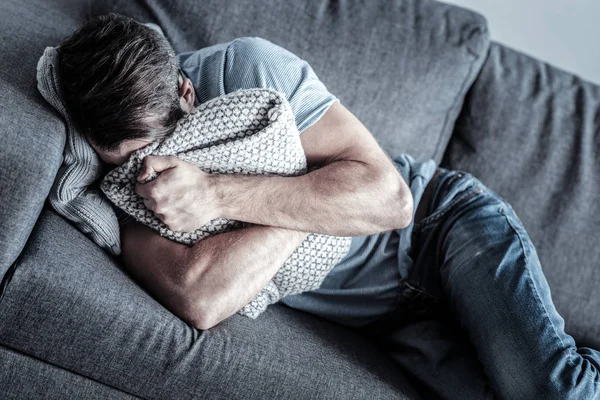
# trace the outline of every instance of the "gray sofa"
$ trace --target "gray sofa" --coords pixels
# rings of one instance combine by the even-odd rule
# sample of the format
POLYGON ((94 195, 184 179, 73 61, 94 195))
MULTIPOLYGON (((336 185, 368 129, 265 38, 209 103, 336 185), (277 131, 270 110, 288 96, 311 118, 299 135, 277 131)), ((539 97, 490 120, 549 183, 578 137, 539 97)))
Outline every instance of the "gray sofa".
MULTIPOLYGON (((470 171, 512 203, 536 245, 558 309, 566 321, 566 329, 582 345, 600 348, 600 246, 596 245, 600 226, 600 87, 489 40, 485 18, 472 12, 433 1, 308 1, 262 0, 243 2, 164 0, 111 1, 48 0, 3 0, 0 4, 0 136, 0 352, 0 399, 64 398, 231 399, 409 399, 441 397, 411 376, 410 368, 397 368, 386 355, 381 341, 277 304, 255 321, 236 315, 204 333, 188 326, 155 301, 123 271, 114 259, 56 213, 45 201, 60 164, 65 140, 64 123, 36 91, 35 66, 44 48, 69 35, 86 17, 113 11, 160 24, 178 53, 243 36, 260 36, 273 41, 307 60, 327 87, 370 129, 390 156, 406 151, 420 159, 432 157, 446 167, 470 171)), ((441 333, 434 321, 414 321, 405 328, 405 346, 395 349, 414 362, 428 362, 410 348, 416 331, 422 341, 441 333)), ((480 375, 475 355, 466 347, 463 356, 466 377, 480 375)), ((443 366, 432 366, 432 380, 443 376, 443 366)), ((442 334, 461 338, 459 328, 443 330, 442 334)))

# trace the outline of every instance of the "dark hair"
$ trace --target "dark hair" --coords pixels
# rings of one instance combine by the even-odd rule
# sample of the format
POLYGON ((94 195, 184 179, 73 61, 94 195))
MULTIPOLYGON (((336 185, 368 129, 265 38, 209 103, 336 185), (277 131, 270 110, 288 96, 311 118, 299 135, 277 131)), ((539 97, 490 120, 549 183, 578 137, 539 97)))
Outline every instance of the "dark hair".
POLYGON ((64 99, 68 110, 81 132, 97 146, 108 151, 116 150, 122 141, 130 139, 147 139, 154 141, 173 133, 177 122, 184 114, 179 102, 178 81, 179 66, 174 50, 162 34, 126 16, 111 13, 90 19, 69 37, 62 41, 58 48, 60 73, 64 99))

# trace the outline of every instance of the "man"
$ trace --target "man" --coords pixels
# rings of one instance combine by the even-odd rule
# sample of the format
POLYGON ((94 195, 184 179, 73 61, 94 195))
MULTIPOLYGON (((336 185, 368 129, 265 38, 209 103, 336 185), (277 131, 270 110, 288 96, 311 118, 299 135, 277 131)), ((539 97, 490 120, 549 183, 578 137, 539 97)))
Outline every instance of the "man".
MULTIPOLYGON (((324 86, 307 63, 281 47, 261 38, 242 38, 176 56, 163 36, 130 18, 112 14, 93 19, 61 44, 59 51, 61 72, 67 105, 80 128, 104 162, 117 165, 125 161, 132 152, 173 132, 179 118, 204 101, 242 88, 267 87, 284 93, 292 106, 310 172, 298 177, 206 174, 193 165, 172 157, 147 157, 138 179, 142 181, 151 171, 161 174, 153 182, 135 185, 146 206, 173 230, 192 230, 219 216, 249 222, 249 228, 212 236, 190 247, 170 241, 139 223, 122 218, 122 261, 130 273, 170 310, 199 329, 209 329, 248 304, 310 232, 353 237, 352 246, 345 258, 329 273, 320 289, 282 299, 284 304, 357 329, 375 326, 381 321, 392 321, 392 334, 407 316, 446 310, 465 331, 476 352, 494 394, 504 398, 593 398, 600 395, 600 353, 596 350, 576 347, 574 340, 564 332, 564 322, 555 309, 534 248, 518 217, 507 203, 469 174, 437 168, 432 161, 418 163, 404 154, 391 161, 364 126, 324 86)), ((460 369, 447 368, 450 383, 428 379, 429 372, 424 365, 407 365, 401 354, 393 357, 434 393, 460 398, 473 389, 461 387, 460 369)), ((433 342, 427 350, 435 354, 439 350, 433 342)))

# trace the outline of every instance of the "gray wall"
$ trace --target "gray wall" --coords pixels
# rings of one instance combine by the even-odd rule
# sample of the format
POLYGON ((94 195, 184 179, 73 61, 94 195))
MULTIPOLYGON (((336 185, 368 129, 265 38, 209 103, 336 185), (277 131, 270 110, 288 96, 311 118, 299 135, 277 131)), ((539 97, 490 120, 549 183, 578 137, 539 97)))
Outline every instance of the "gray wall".
POLYGON ((488 19, 491 34, 493 39, 574 73, 588 80, 600 84, 600 0, 445 0, 445 1, 478 11, 488 19))

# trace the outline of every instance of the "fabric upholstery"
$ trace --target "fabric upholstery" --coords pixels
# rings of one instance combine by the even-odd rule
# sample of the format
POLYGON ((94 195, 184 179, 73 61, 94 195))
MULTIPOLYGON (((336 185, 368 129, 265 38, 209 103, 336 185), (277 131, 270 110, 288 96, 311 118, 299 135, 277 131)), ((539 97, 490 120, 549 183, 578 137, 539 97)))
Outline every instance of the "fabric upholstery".
POLYGON ((566 330, 575 337, 579 344, 600 348, 600 279, 598 235, 600 226, 600 87, 498 44, 493 44, 489 58, 468 96, 444 161, 445 166, 462 169, 472 173, 510 202, 522 220, 536 247, 558 311, 566 319, 566 330))
POLYGON ((270 306, 257 321, 236 315, 209 331, 196 331, 174 316, 140 288, 117 267, 110 256, 53 211, 44 210, 17 266, 0 305, 0 344, 128 393, 149 399, 170 398, 184 399, 189 398, 280 398, 299 399, 308 398, 379 399, 416 397, 400 371, 383 355, 351 331, 279 305, 270 306))
POLYGON ((0 374, 0 394, 3 400, 19 400, 26 399, 30 400, 45 399, 66 399, 111 400, 134 399, 138 398, 94 381, 23 354, 0 346, 0 364, 5 373, 0 374))
MULTIPOLYGON (((4 275, 21 251, 40 213, 60 162, 65 139, 55 134, 62 129, 60 123, 50 111, 32 103, 26 94, 12 86, 5 85, 0 77, 0 104, 3 104, 0 114, 0 135, 2 142, 0 153, 0 234, 0 278, 4 275)), ((4 38, 3 27, 0 23, 0 35, 4 38)))
POLYGON ((89 5, 75 0, 51 2, 40 0, 34 1, 2 0, 0 4, 0 92, 0 134, 3 143, 0 150, 0 224, 3 228, 0 232, 0 277, 4 274, 20 253, 41 211, 62 160, 62 154, 65 143, 65 130, 62 118, 43 100, 36 87, 36 64, 46 45, 56 44, 61 38, 70 34, 89 9, 89 5))

